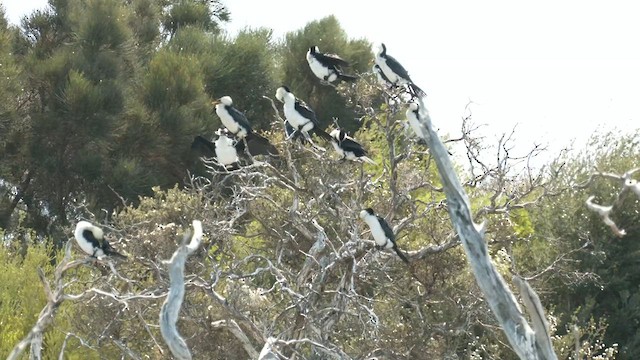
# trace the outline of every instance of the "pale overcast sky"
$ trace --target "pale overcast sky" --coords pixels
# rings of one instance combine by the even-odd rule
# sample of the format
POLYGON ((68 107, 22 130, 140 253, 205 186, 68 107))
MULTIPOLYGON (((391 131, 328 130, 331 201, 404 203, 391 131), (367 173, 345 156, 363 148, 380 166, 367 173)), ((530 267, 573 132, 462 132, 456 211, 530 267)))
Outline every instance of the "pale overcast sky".
MULTIPOLYGON (((310 21, 334 14, 350 37, 358 38, 365 37, 373 42, 385 42, 389 53, 405 66, 415 82, 428 93, 427 104, 435 125, 454 136, 458 133, 465 106, 471 100, 475 123, 487 124, 483 131, 490 139, 518 124, 517 137, 523 149, 533 142, 549 143, 555 151, 575 137, 583 142, 595 129, 629 131, 640 128, 640 116, 637 104, 640 99, 640 23, 637 19, 638 5, 631 1, 599 2, 593 1, 462 1, 397 0, 392 2, 331 0, 316 1, 280 0, 276 2, 260 0, 223 0, 231 12, 232 22, 225 28, 232 34, 245 26, 272 28, 277 38, 289 31, 299 29, 310 21)), ((11 21, 15 22, 30 9, 45 6, 46 0, 3 0, 11 21)))

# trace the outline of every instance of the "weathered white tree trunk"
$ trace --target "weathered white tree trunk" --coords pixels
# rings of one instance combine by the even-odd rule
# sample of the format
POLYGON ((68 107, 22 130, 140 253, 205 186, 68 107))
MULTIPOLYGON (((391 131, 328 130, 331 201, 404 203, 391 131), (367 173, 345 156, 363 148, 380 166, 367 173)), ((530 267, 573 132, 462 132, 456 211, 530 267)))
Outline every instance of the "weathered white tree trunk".
POLYGON ((535 305, 526 304, 530 316, 535 319, 533 322, 535 331, 530 327, 521 311, 515 298, 501 275, 492 264, 484 238, 484 227, 473 222, 468 198, 460 182, 449 158, 448 152, 432 127, 431 120, 422 99, 419 99, 421 114, 420 118, 423 134, 433 156, 441 177, 449 211, 452 223, 458 234, 477 282, 484 295, 487 302, 503 329, 510 344, 518 356, 522 359, 540 360, 557 359, 548 334, 548 329, 544 328, 547 324, 544 314, 540 314, 542 307, 537 296, 523 279, 521 288, 528 291, 527 296, 535 305))
POLYGON ((203 233, 202 229, 202 225, 200 221, 194 220, 193 225, 194 231, 189 244, 187 244, 188 236, 185 236, 181 245, 174 253, 172 257, 168 262, 169 267, 170 285, 169 292, 160 312, 160 327, 161 333, 172 354, 178 359, 183 360, 188 360, 192 359, 190 351, 186 343, 176 329, 176 324, 184 297, 185 290, 184 281, 184 269, 187 257, 197 249, 201 241, 203 233))

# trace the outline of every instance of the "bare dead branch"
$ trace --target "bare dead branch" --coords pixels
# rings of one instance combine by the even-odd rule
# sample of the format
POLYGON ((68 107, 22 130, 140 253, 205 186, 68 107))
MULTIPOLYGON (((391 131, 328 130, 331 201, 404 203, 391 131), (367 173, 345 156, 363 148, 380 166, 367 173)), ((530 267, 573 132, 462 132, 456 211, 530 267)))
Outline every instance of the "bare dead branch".
POLYGON ((224 327, 228 329, 241 343, 243 347, 251 359, 258 358, 259 355, 251 343, 248 337, 240 327, 237 322, 232 319, 228 320, 219 320, 212 323, 211 326, 214 328, 224 327))
POLYGON ((618 228, 614 221, 610 218, 610 214, 614 206, 603 206, 593 203, 594 196, 590 196, 586 201, 586 205, 588 209, 597 213, 602 219, 605 224, 610 227, 613 233, 618 237, 622 237, 626 235, 626 231, 618 228))
POLYGON ((184 278, 184 268, 187 257, 197 249, 200 244, 203 233, 201 221, 194 220, 192 225, 194 230, 189 244, 186 243, 190 236, 185 235, 181 245, 174 253, 172 257, 168 262, 169 268, 169 273, 171 282, 169 292, 160 312, 160 327, 161 333, 164 339, 175 358, 188 360, 193 359, 186 343, 177 331, 176 324, 185 293, 184 278))

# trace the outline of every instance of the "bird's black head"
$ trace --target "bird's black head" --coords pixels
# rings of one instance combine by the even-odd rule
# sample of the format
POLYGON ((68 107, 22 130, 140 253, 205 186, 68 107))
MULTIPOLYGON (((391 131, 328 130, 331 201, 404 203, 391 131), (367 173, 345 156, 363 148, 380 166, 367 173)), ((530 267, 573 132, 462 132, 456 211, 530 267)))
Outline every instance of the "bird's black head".
POLYGON ((309 51, 311 54, 315 54, 318 50, 317 46, 313 45, 315 46, 311 46, 309 49, 309 51))
POLYGON ((367 208, 363 210, 366 211, 369 215, 373 215, 375 214, 372 208, 367 208))
POLYGON ((280 86, 287 92, 289 93, 292 91, 287 87, 289 86, 284 85, 280 86))
POLYGON ((385 56, 386 54, 386 47, 384 43, 381 43, 381 48, 382 50, 380 54, 381 56, 385 56))

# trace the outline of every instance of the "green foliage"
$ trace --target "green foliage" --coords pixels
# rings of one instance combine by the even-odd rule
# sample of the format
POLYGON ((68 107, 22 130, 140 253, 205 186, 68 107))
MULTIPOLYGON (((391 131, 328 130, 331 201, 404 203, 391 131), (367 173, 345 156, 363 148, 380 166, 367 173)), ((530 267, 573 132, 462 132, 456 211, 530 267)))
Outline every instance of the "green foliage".
MULTIPOLYGON (((155 111, 162 112, 170 111, 171 108, 183 106, 188 104, 201 94, 203 87, 197 62, 195 59, 169 51, 161 51, 156 54, 149 67, 149 72, 145 80, 144 90, 145 96, 145 102, 149 108, 155 111)), ((172 125, 176 125, 177 121, 173 120, 172 125)), ((167 119, 160 119, 164 122, 170 121, 167 119)))
POLYGON ((272 42, 270 29, 243 29, 234 39, 217 39, 210 53, 202 61, 205 81, 207 92, 212 98, 219 98, 226 95, 231 96, 234 101, 234 105, 245 113, 255 129, 269 129, 271 123, 273 111, 269 102, 265 100, 263 96, 273 97, 276 89, 275 72, 276 59, 274 56, 275 46, 272 42))
MULTIPOLYGON (((49 279, 55 269, 50 257, 55 253, 52 246, 44 244, 26 244, 18 245, 20 242, 14 242, 11 246, 0 246, 0 299, 0 352, 0 357, 7 357, 15 345, 25 337, 37 321, 40 312, 48 302, 42 284, 37 274, 37 269, 41 268, 49 279)), ((65 315, 56 319, 55 324, 44 332, 44 346, 43 357, 48 358, 57 358, 59 350, 65 337, 64 331, 68 330, 70 324, 68 320, 74 316, 73 307, 63 305, 59 311, 65 315)), ((86 349, 81 349, 78 343, 72 340, 67 345, 66 358, 73 359, 87 358, 86 349)), ((29 234, 24 237, 31 237, 35 234, 29 234)))
POLYGON ((176 0, 170 2, 169 9, 163 16, 162 23, 165 32, 172 36, 180 29, 189 26, 195 26, 209 32, 217 33, 219 30, 219 23, 230 20, 228 12, 219 1, 201 0, 176 0))

